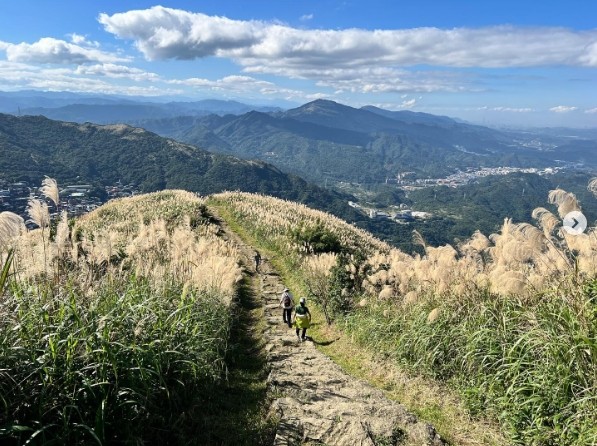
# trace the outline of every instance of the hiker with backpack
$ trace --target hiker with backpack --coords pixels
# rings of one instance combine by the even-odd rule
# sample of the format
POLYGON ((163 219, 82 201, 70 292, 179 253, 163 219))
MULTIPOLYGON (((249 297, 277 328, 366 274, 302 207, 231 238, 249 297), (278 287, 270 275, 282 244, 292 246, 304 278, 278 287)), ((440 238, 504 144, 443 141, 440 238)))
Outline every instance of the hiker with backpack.
POLYGON ((283 322, 288 324, 289 329, 292 325, 292 310, 294 306, 294 302, 293 297, 288 288, 285 288, 282 294, 280 301, 280 305, 283 309, 283 322))
POLYGON ((259 272, 259 268, 261 261, 261 256, 259 252, 257 251, 256 250, 254 257, 255 267, 255 271, 258 272, 259 272))
POLYGON ((294 322, 296 326, 296 333, 297 337, 301 342, 305 342, 307 338, 306 333, 307 329, 310 327, 311 321, 311 314, 306 304, 306 300, 304 297, 300 297, 299 305, 296 306, 295 311, 294 322), (302 334, 303 335, 299 336, 300 329, 302 329, 302 334))

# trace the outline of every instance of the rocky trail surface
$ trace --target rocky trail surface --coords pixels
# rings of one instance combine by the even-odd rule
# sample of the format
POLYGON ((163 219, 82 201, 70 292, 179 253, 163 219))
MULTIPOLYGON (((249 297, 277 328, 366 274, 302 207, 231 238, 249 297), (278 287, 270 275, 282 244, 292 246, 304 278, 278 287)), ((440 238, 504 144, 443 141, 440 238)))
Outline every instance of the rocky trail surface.
MULTIPOLYGON (((315 345, 334 341, 310 338, 305 342, 299 342, 294 330, 283 323, 279 301, 285 285, 268 260, 263 258, 259 271, 252 270, 255 291, 263 306, 267 324, 263 334, 270 372, 267 381, 274 399, 271 409, 280 419, 273 446, 315 445, 377 446, 386 445, 398 445, 437 446, 446 444, 429 424, 421 421, 397 402, 387 399, 382 391, 346 373, 328 357, 317 349, 315 345)), ((221 226, 227 237, 237 242, 246 265, 252 265, 254 249, 240 240, 238 236, 229 230, 225 222, 220 220, 221 226)))

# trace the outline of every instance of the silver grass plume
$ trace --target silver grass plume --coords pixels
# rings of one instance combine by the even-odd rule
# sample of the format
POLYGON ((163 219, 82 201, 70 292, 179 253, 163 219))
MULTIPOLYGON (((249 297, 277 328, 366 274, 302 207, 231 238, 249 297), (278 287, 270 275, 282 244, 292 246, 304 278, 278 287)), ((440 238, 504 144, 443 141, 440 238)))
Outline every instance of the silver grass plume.
POLYGON ((592 178, 588 184, 588 190, 591 192, 597 197, 597 177, 593 178, 592 178))
POLYGON ((59 205, 59 192, 57 183, 55 179, 46 176, 42 182, 42 186, 40 190, 43 195, 47 198, 51 200, 57 208, 59 205))
POLYGON ((63 210, 56 230, 55 242, 58 252, 58 256, 62 256, 69 243, 69 238, 70 234, 68 224, 68 218, 67 211, 63 210))
POLYGON ((558 207, 558 213, 563 219, 570 211, 579 211, 580 207, 577 199, 575 195, 564 190, 560 189, 550 190, 548 197, 548 202, 551 204, 556 204, 558 207))
POLYGON ((555 215, 545 208, 539 207, 534 209, 532 213, 532 217, 538 222, 539 226, 543 229, 544 233, 547 237, 552 234, 554 230, 560 223, 560 221, 555 215))
POLYGON ((49 226, 50 222, 50 218, 48 209, 48 205, 46 203, 36 199, 32 199, 28 201, 27 213, 30 217, 30 220, 42 229, 49 226))
POLYGON ((0 251, 2 251, 3 247, 8 244, 11 240, 19 235, 24 228, 24 223, 23 218, 16 214, 11 212, 8 211, 0 213, 0 251))
POLYGON ((413 236, 412 235, 412 240, 415 245, 419 245, 423 247, 425 251, 427 250, 426 243, 423 237, 422 236, 417 230, 413 230, 412 232, 413 236))
POLYGON ((532 249, 540 252, 544 247, 545 236, 543 232, 534 226, 528 223, 518 223, 514 228, 517 233, 522 235, 523 237, 528 243, 532 249))

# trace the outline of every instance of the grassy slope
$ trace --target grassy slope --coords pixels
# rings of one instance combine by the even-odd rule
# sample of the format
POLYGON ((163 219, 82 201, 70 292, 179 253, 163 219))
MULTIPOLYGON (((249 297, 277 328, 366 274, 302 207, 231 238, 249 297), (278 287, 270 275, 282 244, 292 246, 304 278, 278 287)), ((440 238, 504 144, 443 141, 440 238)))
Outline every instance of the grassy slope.
MULTIPOLYGON (((153 281, 133 272, 135 265, 132 255, 111 258, 110 263, 102 264, 92 256, 89 246, 94 235, 106 240, 106 228, 115 242, 117 233, 125 234, 127 242, 134 241, 139 218, 131 217, 140 211, 146 223, 160 218, 167 220, 170 231, 186 218, 199 231, 208 218, 196 197, 181 197, 175 192, 164 192, 111 203, 79 222, 73 238, 90 237, 79 253, 79 261, 68 260, 55 266, 55 274, 46 279, 42 273, 25 282, 20 274, 9 278, 8 288, 0 301, 0 356, 3 368, 0 379, 0 443, 13 445, 55 442, 60 444, 127 443, 243 445, 266 444, 273 438, 275 420, 267 417, 266 371, 259 328, 262 310, 254 295, 252 278, 247 277, 236 286, 231 302, 217 293, 194 291, 178 280, 173 268, 166 268, 173 276, 153 281)), ((144 254, 144 260, 150 264, 150 255, 144 254)), ((193 235, 189 235, 186 244, 191 244, 193 235)))
MULTIPOLYGON (((597 443, 597 395, 593 392, 597 385, 597 344, 596 323, 597 283, 595 279, 592 232, 583 239, 569 240, 571 244, 584 240, 581 254, 572 252, 563 244, 554 259, 577 259, 578 270, 566 262, 553 273, 554 262, 543 257, 546 247, 525 246, 537 255, 536 262, 527 272, 527 282, 538 284, 525 292, 520 287, 495 289, 476 281, 484 277, 475 258, 464 256, 459 264, 452 262, 453 248, 429 249, 424 258, 413 258, 409 264, 396 252, 394 260, 376 253, 363 268, 372 268, 369 275, 353 263, 330 270, 322 262, 331 257, 306 254, 322 247, 311 235, 314 227, 331 242, 322 249, 334 250, 334 236, 342 239, 342 249, 349 252, 356 263, 366 245, 362 243, 367 235, 351 229, 340 221, 300 206, 271 198, 232 193, 215 196, 212 200, 230 208, 229 217, 236 216, 238 230, 251 233, 255 246, 264 246, 296 292, 307 294, 303 285, 307 276, 315 299, 336 306, 335 320, 355 344, 386 358, 384 362, 445 383, 458 393, 472 413, 486 415, 498 420, 512 443, 521 444, 582 446, 597 443), (365 289, 371 283, 391 283, 387 276, 390 272, 398 278, 401 271, 407 274, 420 273, 420 280, 433 285, 388 301, 387 288, 365 289), (442 280, 452 270, 461 275, 449 290, 441 291, 442 280), (313 261, 318 262, 315 275, 312 269, 313 261), (467 269, 473 261, 476 270, 467 269)), ((495 237, 488 266, 495 277, 490 285, 520 285, 520 279, 511 280, 511 273, 504 274, 503 259, 511 259, 512 251, 504 250, 504 246, 524 246, 531 238, 515 238, 514 228, 504 224, 502 234, 495 237)), ((339 352, 337 356, 349 369, 358 370, 352 343, 343 347, 333 337, 322 341, 339 352)), ((529 234, 543 235, 537 228, 521 227, 529 234)), ((549 239, 551 249, 562 241, 549 239)), ((515 264, 521 271, 525 265, 515 264)))
MULTIPOLYGON (((312 306, 314 323, 311 330, 311 334, 319 348, 336 362, 348 373, 358 378, 366 380, 375 386, 385 391, 387 397, 405 404, 409 409, 433 425, 441 435, 453 444, 466 445, 504 445, 508 443, 495 424, 480 418, 473 419, 456 393, 436 381, 409 374, 392 362, 378 357, 369 349, 358 343, 337 325, 327 326, 322 311, 316 306, 312 306)), ((235 232, 247 243, 258 249, 275 267, 286 284, 297 294, 307 294, 303 279, 298 273, 296 266, 289 263, 289 257, 280 252, 264 238, 255 238, 236 219, 223 202, 211 200, 208 205, 217 209, 218 214, 226 220, 231 229, 235 232)))

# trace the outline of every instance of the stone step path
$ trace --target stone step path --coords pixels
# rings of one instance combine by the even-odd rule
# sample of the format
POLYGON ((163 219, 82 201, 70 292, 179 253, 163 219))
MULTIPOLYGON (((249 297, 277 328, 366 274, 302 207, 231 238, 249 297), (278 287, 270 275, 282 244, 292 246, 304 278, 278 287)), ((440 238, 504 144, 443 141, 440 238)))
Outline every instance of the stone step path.
POLYGON ((282 446, 308 443, 317 444, 354 446, 358 445, 369 446, 392 444, 426 446, 445 445, 431 425, 420 421, 399 404, 386 398, 380 390, 347 374, 329 358, 315 348, 316 339, 310 339, 304 343, 298 341, 295 331, 283 323, 279 300, 285 285, 266 260, 260 268, 261 293, 268 324, 264 334, 271 370, 267 381, 274 394, 281 395, 274 402, 272 408, 278 415, 280 423, 274 442, 274 446, 282 446))
MULTIPOLYGON (((283 323, 279 302, 284 286, 281 279, 267 259, 263 259, 258 272, 250 269, 256 279, 257 291, 261 298, 267 324, 263 334, 270 369, 268 384, 273 395, 277 396, 273 401, 271 409, 278 417, 279 423, 273 446, 319 445, 340 446, 369 446, 392 445, 419 446, 442 446, 447 445, 430 424, 420 421, 399 404, 386 398, 382 392, 365 382, 347 374, 329 358, 315 348, 315 344, 324 340, 310 339, 299 343, 294 330, 283 323)), ((225 221, 218 219, 225 237, 235 241, 241 252, 245 265, 252 265, 254 248, 242 242, 238 235, 230 231, 225 221)), ((297 303, 299 296, 294 295, 297 303)))

